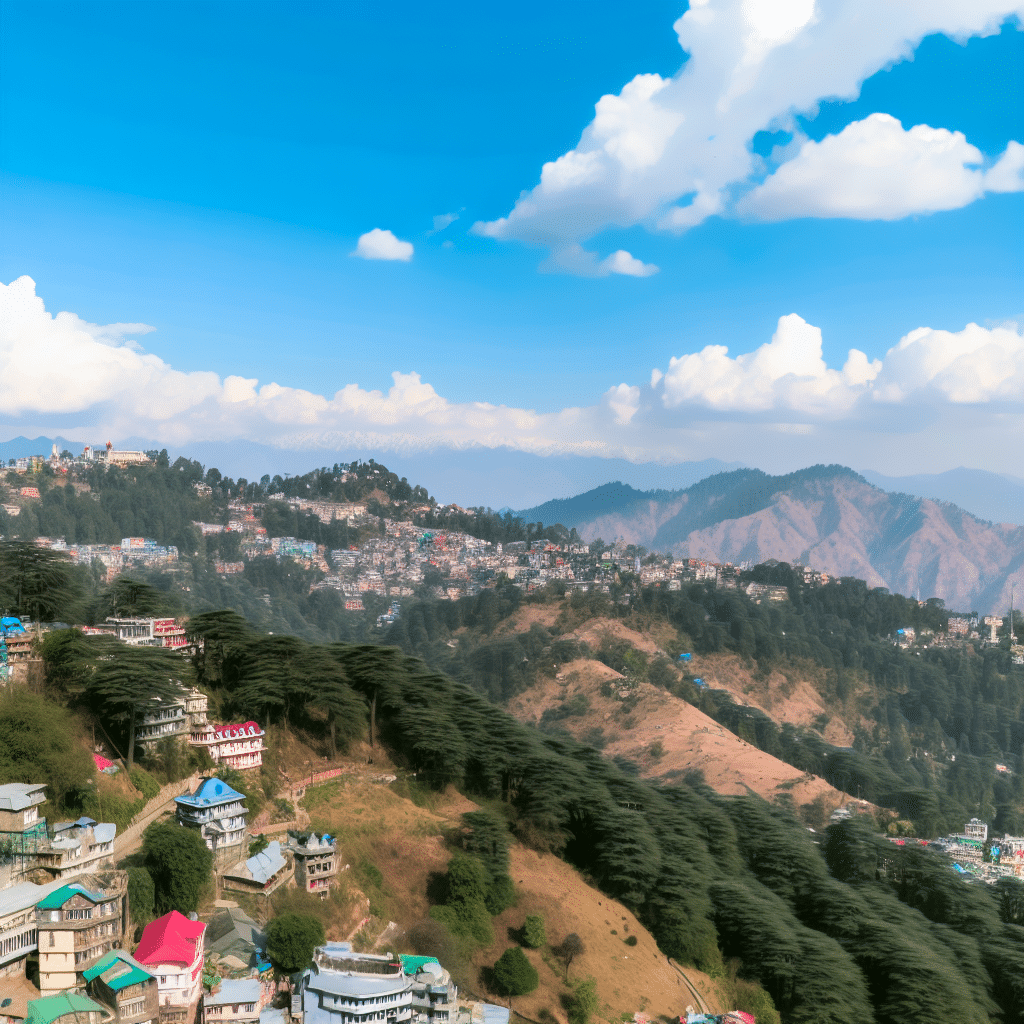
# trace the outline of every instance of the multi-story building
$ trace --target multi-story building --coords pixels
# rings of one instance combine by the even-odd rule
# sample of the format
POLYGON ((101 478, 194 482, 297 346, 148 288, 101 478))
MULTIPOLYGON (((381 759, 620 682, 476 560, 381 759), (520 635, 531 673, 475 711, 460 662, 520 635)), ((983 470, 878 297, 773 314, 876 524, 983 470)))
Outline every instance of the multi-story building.
POLYGON ((193 728, 189 743, 194 746, 205 748, 215 763, 223 763, 238 770, 260 767, 262 763, 262 753, 266 748, 263 742, 265 732, 254 720, 235 725, 225 725, 216 727, 208 723, 202 728, 193 728))
POLYGON ((27 857, 33 856, 39 847, 46 842, 48 837, 45 817, 39 817, 38 806, 45 802, 45 784, 12 783, 0 786, 0 852, 6 852, 19 864, 27 857))
POLYGON ((134 958, 149 972, 157 978, 160 1018, 161 1024, 190 1024, 195 1018, 202 989, 202 973, 205 924, 172 911, 145 926, 134 958))
POLYGON ((983 842, 987 840, 988 836, 988 824, 976 818, 972 818, 964 827, 964 835, 969 838, 983 842))
POLYGON ((149 646, 176 649, 187 646, 188 642, 185 629, 172 618, 118 617, 108 617, 105 621, 105 626, 113 632, 121 642, 134 646, 149 646))
POLYGON ((195 688, 191 688, 185 693, 184 702, 184 710, 189 722, 189 728, 193 731, 203 728, 207 723, 208 704, 209 700, 206 694, 195 688))
POLYGON ((413 1021, 417 1024, 438 1024, 454 1020, 457 1012, 457 990, 448 973, 435 958, 402 956, 401 959, 405 973, 412 979, 412 999, 413 1021))
POLYGON ((132 956, 120 949, 115 949, 106 954, 90 968, 83 972, 88 994, 110 1009, 114 1016, 115 1024, 153 1024, 158 1018, 158 989, 156 976, 150 972, 132 956))
POLYGON ((183 698, 156 700, 136 724, 135 741, 145 749, 152 750, 157 744, 166 739, 185 741, 189 735, 189 720, 185 710, 185 702, 183 698))
POLYGON ((234 790, 219 778, 213 777, 202 780, 194 793, 175 798, 178 823, 184 826, 198 829, 207 845, 214 853, 216 863, 220 865, 230 864, 240 859, 246 850, 247 831, 246 824, 247 810, 244 796, 234 790))
POLYGON ((354 953, 348 943, 328 943, 315 951, 312 968, 303 972, 300 983, 292 994, 292 1017, 299 1016, 310 1024, 355 1024, 359 1022, 380 1020, 392 1024, 409 1021, 413 1018, 413 980, 406 976, 401 960, 391 954, 383 956, 354 953))
POLYGON ((339 869, 337 853, 336 840, 326 834, 318 838, 314 832, 304 837, 297 834, 290 834, 286 847, 294 856, 296 884, 308 892, 319 895, 321 899, 325 899, 339 869))
POLYGON ((41 844, 35 856, 35 865, 47 871, 53 878, 65 880, 87 873, 92 873, 112 866, 114 843, 117 827, 115 823, 98 823, 89 818, 83 817, 74 822, 59 822, 54 827, 54 837, 47 843, 41 844))
POLYGON ((3 979, 26 975, 26 958, 37 949, 36 907, 40 900, 62 886, 58 881, 42 886, 26 881, 0 890, 0 991, 4 986, 3 979))
POLYGON ((92 876, 79 882, 62 885, 40 900, 36 908, 36 922, 39 957, 39 985, 43 996, 85 987, 84 972, 95 964, 102 956, 122 943, 128 920, 127 873, 122 871, 112 871, 103 876, 92 876))
POLYGON ((203 1024, 256 1024, 265 1003, 265 989, 257 978, 247 979, 225 979, 216 984, 210 992, 203 996, 203 1024))

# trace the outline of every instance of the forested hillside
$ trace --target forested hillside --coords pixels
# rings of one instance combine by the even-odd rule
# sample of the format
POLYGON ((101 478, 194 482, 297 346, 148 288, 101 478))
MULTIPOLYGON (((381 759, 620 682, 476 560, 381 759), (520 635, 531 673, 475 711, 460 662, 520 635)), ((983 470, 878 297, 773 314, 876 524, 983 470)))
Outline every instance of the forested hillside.
POLYGON ((393 648, 339 644, 318 647, 293 638, 260 635, 229 612, 195 616, 189 628, 205 645, 194 666, 195 679, 227 714, 255 715, 270 729, 302 729, 340 747, 371 729, 370 742, 385 744, 395 759, 432 787, 454 786, 494 809, 518 840, 536 849, 555 852, 629 907, 654 935, 662 952, 715 974, 728 958, 739 958, 743 976, 760 981, 787 1021, 898 1024, 908 1020, 1024 1021, 1024 901, 1019 883, 1011 879, 992 887, 966 884, 950 870, 946 861, 926 850, 895 847, 853 822, 831 827, 819 846, 791 812, 754 798, 721 798, 695 781, 660 787, 627 775, 592 748, 521 725, 481 694, 393 648))
POLYGON ((821 701, 835 715, 847 715, 855 740, 852 748, 834 749, 814 730, 778 721, 714 688, 699 688, 668 659, 654 659, 610 642, 588 653, 619 671, 656 682, 770 754, 914 821, 921 836, 959 829, 969 817, 980 815, 1003 831, 1024 832, 1024 669, 1013 664, 1007 641, 996 647, 978 644, 903 650, 892 643, 895 630, 911 626, 920 635, 944 630, 949 616, 939 601, 922 603, 871 588, 854 578, 813 589, 785 564, 755 567, 746 578, 788 587, 789 601, 758 604, 739 590, 719 590, 709 584, 694 584, 680 591, 638 587, 626 606, 596 592, 560 598, 557 586, 528 600, 510 584, 460 602, 422 602, 410 606, 383 639, 502 704, 528 688, 539 672, 552 675, 583 652, 574 632, 580 623, 597 616, 615 617, 644 633, 669 626, 668 654, 731 652, 748 663, 753 678, 776 669, 820 680, 821 701), (514 632, 497 628, 527 600, 556 603, 562 617, 550 628, 538 623, 514 632), (998 774, 997 762, 1012 769, 998 774))

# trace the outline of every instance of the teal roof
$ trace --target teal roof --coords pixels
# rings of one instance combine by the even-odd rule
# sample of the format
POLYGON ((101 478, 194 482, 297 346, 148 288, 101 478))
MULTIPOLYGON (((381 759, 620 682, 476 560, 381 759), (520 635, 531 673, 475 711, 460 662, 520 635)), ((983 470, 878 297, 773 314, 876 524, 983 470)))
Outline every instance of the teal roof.
POLYGON ((29 1001, 25 1024, 51 1024, 62 1016, 79 1012, 99 1012, 105 1017, 110 1017, 111 1013, 99 1004, 85 996, 74 994, 63 994, 58 996, 46 997, 29 1001))
POLYGON ((95 904, 102 902, 105 898, 104 894, 91 892, 79 884, 71 884, 60 887, 42 899, 36 906, 40 909, 58 909, 71 898, 76 895, 82 895, 95 904))
POLYGON ((426 964, 436 964, 440 965, 436 957, 431 956, 399 955, 399 958, 403 966, 403 970, 406 975, 414 975, 423 969, 426 964))
POLYGON ((213 777, 204 780, 193 794, 176 797, 175 802, 186 806, 200 808, 245 799, 243 794, 237 792, 220 779, 213 777))
POLYGON ((89 982, 98 977, 114 992, 155 977, 126 952, 121 950, 112 950, 106 954, 94 965, 83 972, 84 979, 89 982))

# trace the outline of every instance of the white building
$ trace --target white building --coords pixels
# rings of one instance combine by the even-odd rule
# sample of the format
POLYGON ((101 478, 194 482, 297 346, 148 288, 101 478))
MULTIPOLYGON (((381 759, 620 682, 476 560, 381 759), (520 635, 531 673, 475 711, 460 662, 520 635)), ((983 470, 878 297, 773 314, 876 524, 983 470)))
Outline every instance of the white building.
POLYGON ((176 911, 172 911, 146 926, 134 955, 136 960, 157 978, 161 1024, 175 1024, 193 1019, 202 990, 202 967, 204 955, 204 936, 206 924, 187 918, 176 911))
POLYGON ((263 741, 266 732, 254 720, 238 724, 225 725, 216 727, 208 723, 202 728, 193 728, 189 742, 193 746, 206 748, 212 760, 216 763, 224 763, 233 768, 239 770, 260 767, 262 763, 262 754, 266 747, 263 741))

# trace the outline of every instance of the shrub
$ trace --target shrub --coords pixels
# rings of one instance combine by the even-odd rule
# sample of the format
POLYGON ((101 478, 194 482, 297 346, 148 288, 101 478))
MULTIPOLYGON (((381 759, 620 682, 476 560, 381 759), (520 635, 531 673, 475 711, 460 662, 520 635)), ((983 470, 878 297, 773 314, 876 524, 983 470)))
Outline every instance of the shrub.
POLYGON ((536 915, 530 915, 526 917, 523 929, 523 933, 524 945, 532 949, 536 949, 541 947, 546 944, 546 932, 543 917, 536 915))
POLYGON ((141 767, 135 766, 129 773, 129 779, 134 788, 140 792, 146 802, 156 797, 159 793, 161 788, 160 784, 151 774, 141 767))
POLYGON ((520 947, 514 946, 508 948, 494 965, 493 972, 495 983, 499 991, 510 997, 527 994, 535 990, 539 984, 539 975, 520 947))
POLYGON ((634 935, 629 935, 623 940, 626 945, 632 947, 636 946, 638 943, 638 938, 634 935))

